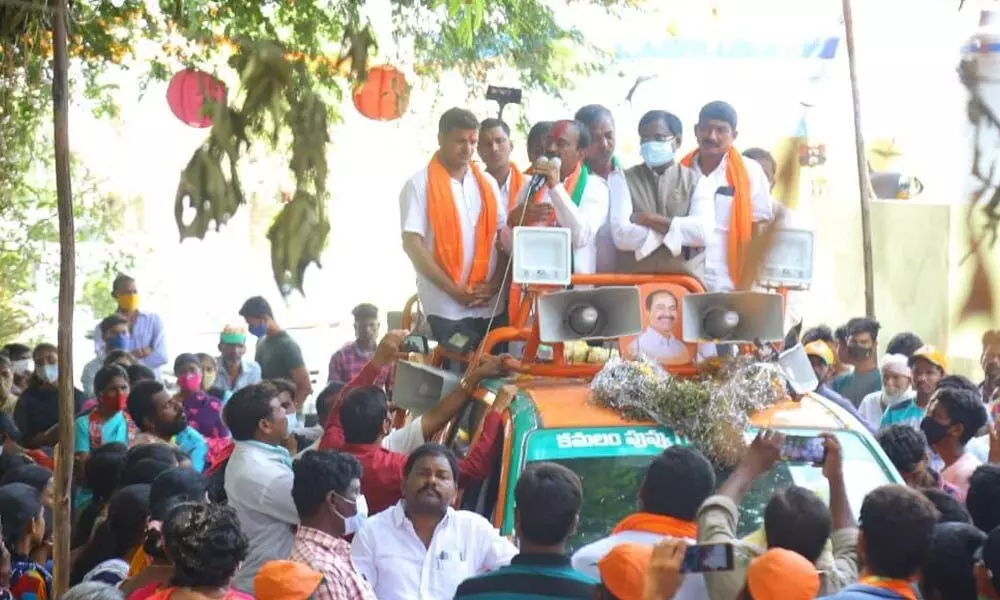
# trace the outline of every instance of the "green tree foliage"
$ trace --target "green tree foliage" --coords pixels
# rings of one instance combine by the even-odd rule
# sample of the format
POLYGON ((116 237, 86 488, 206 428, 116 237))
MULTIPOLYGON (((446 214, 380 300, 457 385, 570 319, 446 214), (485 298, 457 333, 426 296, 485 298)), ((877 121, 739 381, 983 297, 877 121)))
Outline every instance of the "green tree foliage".
MULTIPOLYGON (((165 80, 182 66, 201 68, 246 85, 248 58, 270 50, 280 53, 290 78, 281 90, 273 90, 265 110, 246 115, 248 88, 230 92, 231 107, 213 109, 230 118, 225 132, 216 131, 197 152, 210 157, 204 169, 222 168, 228 186, 238 181, 239 160, 252 142, 264 141, 289 155, 298 190, 275 220, 291 221, 290 212, 303 217, 317 232, 299 255, 288 247, 299 242, 280 229, 271 228, 272 266, 283 293, 301 287, 302 273, 323 248, 329 225, 326 213, 325 158, 320 165, 313 157, 324 155, 328 135, 302 135, 308 122, 337 123, 337 108, 350 89, 365 77, 369 57, 376 53, 375 36, 366 14, 367 4, 351 0, 264 0, 256 3, 231 0, 78 0, 71 2, 70 27, 71 82, 73 94, 99 99, 100 110, 114 113, 113 90, 101 87, 101 75, 122 64, 153 79, 165 80), (243 56, 226 64, 219 59, 243 56), (235 135, 245 135, 247 139, 234 143, 235 135)), ((575 74, 591 72, 606 61, 578 32, 557 20, 552 3, 543 0, 389 0, 394 50, 422 80, 431 81, 447 70, 457 70, 479 91, 493 69, 513 69, 524 87, 558 93, 575 74)), ((51 146, 36 144, 39 127, 47 127, 50 113, 51 11, 46 0, 0 0, 0 210, 13 205, 31 207, 36 200, 26 188, 28 165, 36 165, 51 146)), ((213 221, 221 227, 219 215, 237 210, 243 197, 222 192, 228 211, 221 211, 209 202, 191 202, 199 225, 213 221)), ((612 13, 639 0, 570 0, 566 6, 597 5, 612 13)), ((190 189, 185 191, 186 169, 177 197, 190 200, 190 189)), ((30 282, 19 282, 15 294, 31 289, 30 282)), ((5 218, 26 219, 22 213, 0 213, 5 218)), ((40 179, 52 179, 49 170, 40 179)), ((199 226, 194 235, 204 236, 199 226)))

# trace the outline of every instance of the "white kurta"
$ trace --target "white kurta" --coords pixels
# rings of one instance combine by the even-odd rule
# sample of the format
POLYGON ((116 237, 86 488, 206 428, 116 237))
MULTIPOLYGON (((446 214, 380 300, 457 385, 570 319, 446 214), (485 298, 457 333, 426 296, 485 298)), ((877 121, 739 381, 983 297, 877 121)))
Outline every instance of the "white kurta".
MULTIPOLYGON (((706 251, 704 284, 709 291, 717 292, 734 290, 734 284, 729 276, 728 253, 728 234, 733 198, 731 194, 718 193, 729 186, 726 175, 727 157, 723 159, 714 171, 707 174, 702 173, 696 160, 692 166, 702 177, 697 182, 688 217, 675 217, 662 243, 675 255, 679 255, 683 246, 705 247, 706 251)), ((759 164, 749 159, 743 159, 750 183, 752 219, 754 223, 772 220, 775 213, 768 180, 759 164)))
MULTIPOLYGON (((482 208, 482 202, 477 181, 470 168, 461 182, 450 178, 451 188, 461 227, 461 232, 444 232, 445 236, 461 234, 464 259, 461 278, 466 282, 470 273, 475 250, 475 230, 482 208)), ((435 235, 442 234, 433 230, 428 218, 427 203, 428 170, 425 166, 405 184, 400 195, 401 232, 411 232, 421 235, 427 248, 433 252, 435 235)), ((503 300, 494 299, 485 306, 470 308, 459 304, 427 278, 417 271, 417 291, 424 313, 452 320, 460 320, 464 318, 491 318, 493 306, 497 306, 497 314, 502 313, 505 307, 503 300)), ((506 226, 506 204, 494 179, 487 173, 483 172, 483 176, 492 187, 497 206, 497 225, 500 230, 506 226)), ((495 247, 491 245, 490 276, 497 267, 495 247)))
MULTIPOLYGON (((573 251, 574 273, 595 273, 597 268, 598 244, 598 232, 607 221, 609 209, 609 191, 607 183, 601 177, 590 174, 588 178, 579 206, 575 205, 562 183, 552 188, 544 187, 543 201, 553 204, 556 219, 560 226, 570 228, 573 251)), ((512 236, 509 229, 500 237, 509 253, 512 236)), ((519 193, 517 204, 522 204, 525 200, 529 186, 525 185, 519 193)), ((517 226, 511 222, 510 227, 517 226)))

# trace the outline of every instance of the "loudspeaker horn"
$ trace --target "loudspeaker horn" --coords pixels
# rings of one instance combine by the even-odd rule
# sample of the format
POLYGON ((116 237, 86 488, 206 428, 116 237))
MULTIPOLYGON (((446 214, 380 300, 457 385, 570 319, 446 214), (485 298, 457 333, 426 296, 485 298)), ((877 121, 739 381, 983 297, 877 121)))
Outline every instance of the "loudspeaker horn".
POLYGON ((405 409, 415 416, 419 416, 425 413, 459 385, 459 379, 457 375, 448 371, 431 366, 403 360, 398 360, 396 364, 395 377, 392 399, 396 405, 405 409))
POLYGON ((737 343, 770 342, 782 340, 784 336, 783 323, 783 299, 779 294, 748 292, 714 293, 692 294, 683 297, 682 312, 682 337, 685 342, 714 342, 737 343))
POLYGON ((538 313, 540 342, 551 343, 581 340, 610 339, 636 335, 642 331, 642 318, 639 287, 634 286, 610 286, 548 293, 538 298, 538 313))

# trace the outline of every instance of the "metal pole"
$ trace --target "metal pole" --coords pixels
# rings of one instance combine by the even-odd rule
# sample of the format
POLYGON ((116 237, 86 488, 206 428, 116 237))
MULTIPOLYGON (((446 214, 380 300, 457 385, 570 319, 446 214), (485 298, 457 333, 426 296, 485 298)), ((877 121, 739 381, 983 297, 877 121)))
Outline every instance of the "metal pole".
POLYGON ((53 598, 59 598, 69 588, 71 515, 70 496, 74 454, 74 421, 75 415, 72 358, 72 342, 75 275, 75 241, 68 134, 68 101, 67 0, 53 0, 53 80, 52 85, 54 125, 55 168, 60 249, 60 272, 58 314, 59 408, 58 437, 55 478, 56 482, 53 535, 54 565, 53 598))
POLYGON ((853 104, 858 183, 860 193, 864 278, 865 314, 869 317, 875 317, 873 261, 870 204, 870 183, 861 124, 860 97, 857 83, 856 64, 856 50, 854 36, 853 19, 850 0, 842 0, 849 68, 849 72, 853 104))

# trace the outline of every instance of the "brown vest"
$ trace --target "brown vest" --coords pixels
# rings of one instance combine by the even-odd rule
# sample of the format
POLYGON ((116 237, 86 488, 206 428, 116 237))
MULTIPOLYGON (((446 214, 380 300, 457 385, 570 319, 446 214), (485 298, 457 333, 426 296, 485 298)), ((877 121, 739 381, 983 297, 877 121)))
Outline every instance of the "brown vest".
MULTIPOLYGON (((695 170, 675 164, 668 167, 662 175, 658 175, 643 163, 625 170, 625 177, 631 197, 633 212, 647 212, 662 215, 670 218, 687 216, 689 212, 693 193, 699 176, 695 170)), ((641 261, 636 261, 634 251, 617 251, 617 271, 624 273, 693 273, 687 266, 684 254, 674 257, 667 248, 661 246, 653 253, 641 261)))

